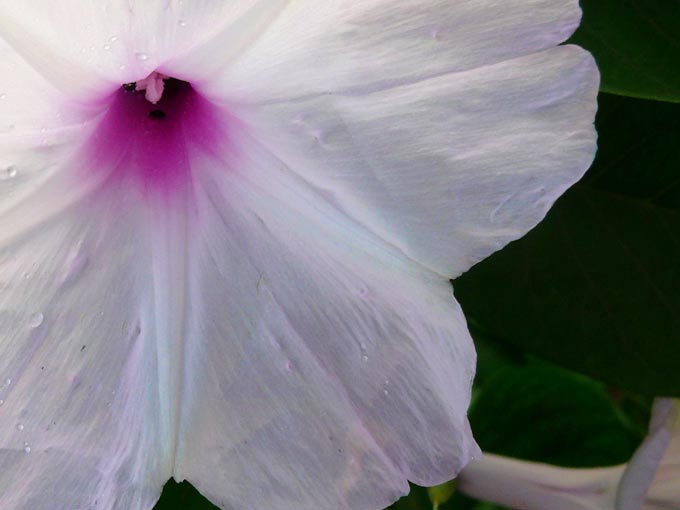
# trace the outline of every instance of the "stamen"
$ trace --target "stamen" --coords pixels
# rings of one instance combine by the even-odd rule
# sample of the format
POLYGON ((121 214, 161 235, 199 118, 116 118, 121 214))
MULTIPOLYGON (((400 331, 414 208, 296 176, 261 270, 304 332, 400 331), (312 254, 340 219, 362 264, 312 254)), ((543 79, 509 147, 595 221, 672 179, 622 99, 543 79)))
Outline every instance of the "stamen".
POLYGON ((145 98, 154 105, 161 99, 164 89, 164 80, 168 78, 168 77, 160 73, 153 71, 148 77, 136 82, 136 91, 145 91, 145 98))
POLYGON ((169 200, 187 192, 192 182, 188 154, 199 148, 207 154, 212 154, 217 152, 230 143, 231 120, 222 109, 202 97, 189 83, 155 73, 142 82, 132 83, 134 89, 128 84, 122 85, 112 97, 111 102, 89 141, 87 149, 91 162, 84 166, 85 171, 100 172, 107 175, 106 182, 124 182, 126 186, 135 185, 146 196, 162 197, 169 200), (158 94, 149 98, 154 89, 158 94), (149 99, 159 101, 155 105, 149 99))

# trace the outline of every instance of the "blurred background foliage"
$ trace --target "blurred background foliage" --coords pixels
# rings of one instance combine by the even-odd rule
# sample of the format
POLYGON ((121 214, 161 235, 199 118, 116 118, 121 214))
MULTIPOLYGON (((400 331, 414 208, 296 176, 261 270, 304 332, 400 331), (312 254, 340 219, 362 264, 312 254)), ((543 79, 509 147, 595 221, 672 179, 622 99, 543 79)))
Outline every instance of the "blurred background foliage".
MULTIPOLYGON (((677 0, 580 0, 584 13, 582 25, 570 41, 593 52, 602 74, 598 116, 599 152, 586 177, 563 196, 536 230, 478 265, 454 282, 455 294, 464 308, 480 355, 469 418, 477 440, 484 451, 571 467, 590 467, 625 463, 644 436, 653 396, 680 396, 680 92, 680 5, 677 0)), ((432 492, 418 486, 393 506, 394 510, 424 510, 432 508, 432 499, 441 499, 440 510, 487 510, 499 507, 462 497, 451 484, 432 492)), ((155 510, 209 510, 216 509, 189 484, 169 481, 155 510)))

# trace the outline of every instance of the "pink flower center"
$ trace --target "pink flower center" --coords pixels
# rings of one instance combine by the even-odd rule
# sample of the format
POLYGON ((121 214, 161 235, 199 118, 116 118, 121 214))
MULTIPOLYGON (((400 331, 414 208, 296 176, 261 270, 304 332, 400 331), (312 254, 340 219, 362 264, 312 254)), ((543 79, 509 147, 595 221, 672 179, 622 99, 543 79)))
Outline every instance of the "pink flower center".
POLYGON ((165 77, 153 72, 149 77, 136 83, 123 85, 109 100, 109 104, 87 145, 89 156, 88 171, 105 172, 106 186, 133 182, 145 196, 151 194, 169 197, 185 192, 191 184, 191 154, 198 150, 218 155, 228 142, 228 115, 223 108, 205 99, 187 82, 165 77))

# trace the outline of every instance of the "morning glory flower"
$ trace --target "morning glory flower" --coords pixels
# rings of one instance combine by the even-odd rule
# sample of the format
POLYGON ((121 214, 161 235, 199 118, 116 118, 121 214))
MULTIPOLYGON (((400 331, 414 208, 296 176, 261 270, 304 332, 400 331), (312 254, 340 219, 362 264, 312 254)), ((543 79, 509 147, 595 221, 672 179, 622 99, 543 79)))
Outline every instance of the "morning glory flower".
POLYGON ((456 487, 463 493, 517 510, 542 510, 548 508, 555 510, 663 510, 680 508, 680 403, 676 400, 661 397, 655 401, 648 435, 626 465, 586 469, 569 469, 488 454, 470 463, 461 473, 456 487))
POLYGON ((595 153, 594 117, 599 76, 591 55, 575 46, 559 46, 578 26, 581 14, 576 0, 444 1, 356 0, 130 0, 126 1, 30 0, 0 4, 0 507, 4 510, 151 509, 167 479, 188 480, 222 509, 380 509, 408 492, 408 480, 428 486, 451 478, 478 453, 466 417, 475 362, 473 343, 448 281, 538 223, 559 195, 583 175, 595 153))

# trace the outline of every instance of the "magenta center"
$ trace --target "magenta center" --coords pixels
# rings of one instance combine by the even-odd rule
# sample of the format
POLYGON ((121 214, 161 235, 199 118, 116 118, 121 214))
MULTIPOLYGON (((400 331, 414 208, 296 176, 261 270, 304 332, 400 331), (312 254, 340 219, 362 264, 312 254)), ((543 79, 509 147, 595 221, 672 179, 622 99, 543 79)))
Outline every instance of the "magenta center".
POLYGON ((95 171, 106 172, 107 183, 124 181, 126 186, 132 181, 145 194, 173 195, 186 189, 191 183, 191 172, 190 155, 195 149, 214 153, 227 142, 226 112, 204 98, 187 82, 169 78, 161 84, 163 89, 159 100, 157 91, 139 90, 138 84, 124 84, 113 96, 107 109, 88 144, 95 171), (156 103, 149 101, 150 95, 156 103))

